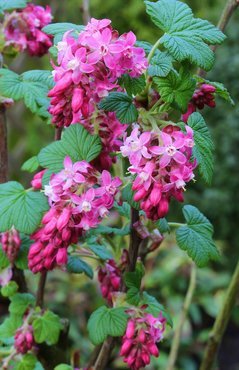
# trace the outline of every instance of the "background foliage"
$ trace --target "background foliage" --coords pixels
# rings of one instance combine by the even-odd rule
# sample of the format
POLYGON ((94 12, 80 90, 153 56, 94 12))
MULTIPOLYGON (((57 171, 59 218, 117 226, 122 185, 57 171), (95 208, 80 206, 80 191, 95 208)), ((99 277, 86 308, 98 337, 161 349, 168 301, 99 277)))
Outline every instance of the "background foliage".
MULTIPOLYGON (((193 305, 190 311, 190 318, 185 325, 181 347, 178 369, 197 370, 201 351, 207 337, 208 330, 217 312, 223 296, 223 289, 227 286, 230 274, 239 255, 238 234, 239 211, 238 172, 239 144, 239 76, 238 72, 239 68, 239 12, 237 12, 226 31, 228 38, 217 50, 216 66, 208 76, 210 80, 218 80, 226 85, 236 104, 235 108, 218 99, 217 110, 205 110, 204 115, 210 127, 216 146, 214 178, 211 187, 206 187, 200 180, 187 191, 185 202, 195 204, 211 220, 215 228, 215 235, 223 255, 221 262, 213 264, 212 269, 204 268, 198 272, 198 283, 193 305)), ((96 284, 81 275, 68 276, 56 271, 49 274, 49 283, 46 297, 51 308, 62 317, 71 315, 70 344, 71 351, 77 351, 79 343, 83 350, 82 361, 88 357, 88 349, 91 344, 87 342, 85 335, 86 322, 91 312, 99 306, 100 295, 95 293, 96 284)), ((144 279, 144 286, 168 308, 176 325, 177 317, 188 282, 189 266, 187 257, 178 249, 174 248, 174 240, 171 238, 164 243, 159 253, 150 257, 147 263, 147 274, 144 279)), ((29 175, 19 170, 24 160, 39 152, 40 148, 50 143, 55 132, 52 127, 27 111, 23 104, 19 103, 8 111, 10 153, 10 178, 26 184, 29 175)), ((90 13, 96 18, 111 18, 113 26, 121 32, 133 29, 139 40, 156 41, 158 32, 145 13, 143 0, 91 0, 90 13)), ((237 351, 239 340, 239 308, 236 307, 219 355, 219 370, 239 370, 239 359, 237 351)), ((73 0, 65 1, 51 0, 50 4, 52 8, 55 22, 66 21, 82 25, 81 0, 73 0)), ((186 0, 197 16, 207 19, 215 24, 224 5, 225 0, 186 0)), ((32 69, 50 68, 48 57, 40 59, 30 58, 24 54, 10 62, 10 68, 19 73, 32 69)), ((169 349, 169 336, 163 344, 160 358, 156 360, 151 369, 163 369, 169 349)), ((181 215, 181 206, 172 208, 171 214, 181 215)), ((41 5, 49 4, 48 0, 33 1, 41 5)), ((123 368, 121 364, 114 364, 111 368, 123 368)), ((32 289, 36 290, 35 281, 31 279, 32 289)))

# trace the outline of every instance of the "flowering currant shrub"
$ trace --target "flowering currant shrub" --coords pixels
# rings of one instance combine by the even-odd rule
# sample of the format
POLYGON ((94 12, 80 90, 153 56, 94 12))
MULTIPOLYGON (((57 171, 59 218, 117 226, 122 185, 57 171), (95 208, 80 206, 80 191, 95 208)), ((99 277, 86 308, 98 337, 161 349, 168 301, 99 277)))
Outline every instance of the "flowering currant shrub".
POLYGON ((10 300, 9 315, 0 326, 0 341, 3 349, 1 369, 53 369, 64 370, 76 368, 75 364, 60 364, 47 352, 44 359, 44 347, 57 348, 67 322, 43 305, 44 285, 48 271, 57 269, 66 274, 84 274, 95 281, 106 303, 92 312, 87 325, 90 341, 98 348, 92 364, 80 363, 82 369, 105 369, 111 354, 109 348, 117 347, 120 360, 128 369, 139 370, 150 364, 152 358, 160 355, 160 343, 172 326, 171 314, 156 299, 145 291, 141 282, 145 273, 144 266, 148 253, 156 252, 170 231, 175 231, 177 243, 200 268, 210 261, 218 259, 219 253, 213 240, 213 228, 210 222, 194 205, 182 205, 186 188, 193 185, 199 175, 209 184, 213 171, 213 142, 202 114, 204 106, 215 107, 217 94, 230 102, 230 96, 222 84, 206 80, 195 73, 198 67, 208 72, 213 66, 214 54, 209 45, 221 44, 226 36, 209 22, 194 17, 190 8, 186 4, 176 0, 145 1, 146 11, 158 30, 158 40, 154 45, 137 39, 132 30, 120 35, 109 19, 92 19, 85 26, 68 23, 52 23, 51 9, 28 3, 24 0, 0 1, 2 35, 0 45, 1 56, 14 55, 24 51, 39 57, 48 52, 53 70, 33 70, 18 74, 5 67, 0 69, 0 106, 4 110, 22 98, 30 110, 52 125, 56 139, 22 165, 22 169, 32 173, 31 187, 25 189, 19 182, 11 181, 0 184, 0 273, 1 293, 10 300), (166 219, 173 199, 180 203, 185 222, 179 224, 166 219), (28 275, 35 274, 40 278, 37 293, 30 292, 19 282, 19 273, 23 281, 25 271, 28 275), (98 263, 88 264, 90 256, 98 263))

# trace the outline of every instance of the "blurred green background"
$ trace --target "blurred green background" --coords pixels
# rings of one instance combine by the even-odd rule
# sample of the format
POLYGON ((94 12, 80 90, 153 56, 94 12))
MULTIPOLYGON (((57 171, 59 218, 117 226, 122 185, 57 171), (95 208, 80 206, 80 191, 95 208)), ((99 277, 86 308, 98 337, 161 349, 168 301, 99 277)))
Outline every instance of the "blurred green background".
MULTIPOLYGON (((213 135, 216 147, 215 160, 215 171, 212 185, 209 187, 199 180, 186 191, 186 203, 194 204, 211 220, 215 228, 215 235, 218 245, 222 252, 221 262, 198 271, 198 283, 193 305, 190 310, 190 318, 187 322, 184 329, 177 370, 193 370, 198 369, 201 352, 206 341, 209 329, 217 312, 223 296, 223 290, 227 287, 230 275, 239 256, 238 224, 239 220, 239 164, 239 36, 239 9, 232 19, 226 31, 228 37, 223 46, 219 47, 216 53, 216 62, 213 71, 208 75, 209 79, 224 83, 229 90, 236 104, 234 108, 221 100, 217 100, 217 108, 213 110, 206 109, 203 113, 213 135)), ((92 310, 101 304, 96 284, 82 277, 71 277, 58 272, 50 273, 47 295, 50 306, 63 316, 71 316, 70 346, 71 350, 81 348, 82 366, 89 354, 89 344, 86 338, 86 321, 92 310)), ((165 242, 160 252, 149 258, 144 285, 168 308, 176 323, 186 289, 189 276, 189 262, 186 256, 175 247, 173 237, 165 242)), ((8 111, 9 142, 10 152, 10 178, 19 180, 25 184, 29 181, 29 175, 20 171, 21 164, 28 158, 38 153, 41 148, 51 141, 54 135, 54 129, 26 110, 23 104, 19 103, 8 111)), ((114 27, 121 33, 132 29, 136 34, 138 39, 154 42, 158 39, 158 29, 148 20, 142 0, 90 0, 90 15, 96 18, 110 18, 114 27)), ((239 354, 237 350, 239 342, 239 307, 235 309, 219 354, 218 370, 239 370, 239 354)), ((55 22, 68 22, 82 24, 81 0, 48 0, 40 0, 33 3, 41 5, 51 4, 55 22)), ((226 0, 188 0, 184 1, 191 6, 197 16, 206 19, 216 24, 226 0)), ((10 62, 10 68, 20 73, 30 69, 51 69, 48 56, 41 59, 31 58, 24 54, 10 62)), ((169 349, 171 335, 170 330, 163 344, 160 358, 155 361, 149 369, 164 369, 169 349)), ((181 205, 174 205, 169 217, 172 221, 181 218, 181 205)), ((121 361, 110 365, 109 369, 124 369, 121 361)), ((35 289, 34 279, 31 287, 35 289)))

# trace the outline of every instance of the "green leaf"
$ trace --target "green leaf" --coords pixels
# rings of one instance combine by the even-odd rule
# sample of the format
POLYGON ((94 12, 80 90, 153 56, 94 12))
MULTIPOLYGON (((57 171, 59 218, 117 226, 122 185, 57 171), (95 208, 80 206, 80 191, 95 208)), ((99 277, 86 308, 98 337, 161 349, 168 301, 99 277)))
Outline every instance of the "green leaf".
POLYGON ((126 297, 127 302, 132 305, 137 306, 138 306, 141 297, 140 292, 137 288, 133 287, 131 287, 131 288, 127 290, 126 297))
POLYGON ((9 342, 6 340, 14 336, 16 331, 22 324, 22 317, 18 315, 11 315, 10 317, 6 318, 2 324, 0 326, 0 340, 5 343, 9 342))
POLYGON ((7 257, 2 248, 2 246, 0 242, 0 270, 4 269, 10 265, 10 262, 7 257))
POLYGON ((140 205, 139 203, 134 201, 133 199, 134 195, 134 193, 132 189, 131 184, 129 184, 123 188, 122 193, 122 199, 128 203, 134 208, 137 210, 140 210, 140 205))
POLYGON ((43 177, 42 178, 42 185, 44 189, 44 186, 49 184, 52 174, 56 173, 58 171, 50 170, 46 170, 44 173, 43 177))
POLYGON ((41 166, 57 172, 63 168, 63 162, 66 156, 69 155, 73 162, 85 160, 85 161, 89 162, 96 158, 100 154, 101 150, 101 140, 97 135, 93 135, 89 134, 87 130, 83 128, 83 126, 79 124, 75 124, 66 129, 63 136, 61 140, 52 143, 46 147, 42 149, 38 156, 38 159, 41 166))
POLYGON ((156 223, 155 221, 155 223, 158 228, 160 232, 160 233, 164 234, 165 233, 169 233, 170 231, 170 227, 166 219, 164 218, 159 219, 156 223))
POLYGON ((93 231, 92 229, 92 234, 112 234, 124 236, 124 235, 128 235, 130 232, 130 225, 128 224, 121 228, 117 228, 101 225, 100 225, 96 228, 93 231))
POLYGON ((172 57, 167 53, 162 52, 158 52, 156 56, 155 56, 151 59, 149 68, 148 69, 148 74, 151 76, 166 77, 169 73, 172 68, 173 68, 172 63, 172 57))
POLYGON ((66 32, 70 30, 76 30, 80 32, 84 29, 84 26, 71 23, 51 23, 43 28, 42 30, 46 33, 54 36, 60 33, 64 34, 66 32))
POLYGON ((9 308, 10 313, 16 315, 22 316, 25 312, 26 310, 29 306, 33 306, 35 303, 35 297, 29 293, 17 293, 11 298, 11 302, 9 308))
POLYGON ((43 28, 42 30, 46 33, 54 36, 54 44, 56 44, 61 41, 65 33, 66 32, 71 30, 71 36, 76 37, 78 36, 80 32, 84 29, 84 26, 71 23, 51 23, 43 28))
POLYGON ((1 15, 4 11, 15 10, 13 9, 18 9, 26 7, 27 3, 30 0, 1 0, 0 5, 0 11, 1 15))
POLYGON ((16 259, 15 262, 16 267, 22 270, 28 269, 28 254, 30 247, 33 242, 27 235, 21 234, 21 245, 16 259))
POLYGON ((14 295, 17 291, 18 290, 18 286, 16 282, 14 281, 10 281, 9 283, 1 288, 1 292, 2 296, 6 297, 10 297, 14 295))
POLYGON ((189 71, 185 68, 181 68, 179 72, 173 70, 165 77, 154 77, 153 81, 156 86, 157 91, 159 92, 162 99, 166 102, 174 105, 183 111, 187 111, 188 103, 192 96, 195 90, 196 84, 196 80, 192 78, 189 71))
POLYGON ((34 156, 32 157, 23 163, 22 168, 21 166, 21 170, 26 171, 32 173, 36 171, 38 169, 39 165, 38 157, 36 156, 34 156))
POLYGON ((53 369, 56 370, 74 370, 72 369, 74 368, 69 365, 65 364, 61 364, 57 366, 53 369))
POLYGON ((43 315, 38 317, 34 320, 32 325, 33 327, 34 338, 36 342, 37 343, 41 343, 45 342, 49 345, 57 344, 62 326, 60 319, 57 315, 52 312, 48 310, 46 311, 45 311, 43 315))
POLYGON ((25 354, 22 358, 20 362, 17 365, 16 370, 32 370, 34 369, 37 362, 37 358, 32 354, 25 354))
POLYGON ((147 304, 148 306, 146 309, 147 312, 151 314, 155 317, 158 317, 160 313, 160 311, 167 321, 167 324, 173 327, 173 322, 171 317, 169 313, 165 310, 164 306, 159 303, 156 298, 150 295, 146 292, 143 292, 143 298, 141 303, 143 304, 147 304))
POLYGON ((211 258, 213 260, 218 260, 219 256, 219 253, 214 242, 212 238, 213 232, 213 226, 209 221, 197 208, 189 205, 183 207, 183 212, 187 225, 179 227, 176 232, 176 239, 178 244, 181 249, 186 251, 187 253, 199 267, 205 266, 211 258))
POLYGON ((178 61, 188 60, 193 63, 206 70, 210 70, 212 68, 214 61, 214 54, 208 45, 220 44, 225 38, 224 34, 217 28, 207 21, 195 18, 189 6, 177 0, 161 0, 156 2, 145 1, 146 7, 146 11, 150 16, 152 20, 165 34, 160 38, 161 43, 170 53, 178 61))
POLYGON ((199 165, 199 171, 203 179, 209 184, 211 183, 213 172, 213 157, 214 145, 212 140, 211 135, 205 122, 203 118, 200 113, 196 112, 189 116, 187 124, 193 129, 194 133, 194 137, 195 145, 193 149, 193 153, 195 158, 196 158, 199 165))
POLYGON ((143 275, 143 271, 136 269, 136 271, 132 272, 125 272, 124 275, 124 281, 127 288, 135 288, 139 290, 141 286, 141 282, 143 275))
POLYGON ((87 247, 97 256, 102 260, 104 261, 105 260, 112 259, 113 257, 110 251, 107 250, 105 246, 99 244, 87 242, 87 247))
POLYGON ((126 89, 127 94, 132 95, 136 95, 140 93, 145 87, 146 85, 145 77, 146 76, 142 75, 138 78, 133 78, 128 75, 129 74, 124 74, 119 80, 120 85, 126 89))
POLYGON ((35 370, 44 370, 44 369, 41 363, 38 361, 35 366, 34 369, 35 370))
POLYGON ((93 344, 97 345, 101 343, 109 336, 118 337, 122 336, 125 332, 128 318, 127 314, 125 312, 125 308, 121 307, 117 308, 107 308, 106 306, 102 306, 93 313, 90 318, 88 322, 88 328, 90 339, 93 344))
POLYGON ((23 80, 26 80, 34 82, 39 82, 42 84, 46 85, 48 89, 49 89, 53 88, 54 84, 55 84, 53 78, 52 71, 48 70, 30 70, 21 74, 23 80))
POLYGON ((120 92, 111 92, 106 98, 102 99, 100 103, 99 104, 99 108, 103 110, 116 113, 116 116, 121 123, 132 123, 136 121, 138 117, 138 112, 134 104, 133 103, 133 99, 128 95, 124 93, 120 92))
POLYGON ((127 202, 123 202, 123 203, 124 204, 120 205, 116 202, 114 204, 114 208, 118 211, 120 215, 125 217, 129 219, 130 217, 130 206, 127 202))
POLYGON ((43 193, 26 190, 17 182, 12 181, 0 185, 0 233, 9 230, 13 225, 20 232, 27 234, 31 234, 35 230, 39 224, 42 218, 43 213, 48 210, 49 206, 46 198, 43 193))
MULTIPOLYGON (((144 49, 145 53, 148 55, 150 52, 153 46, 152 44, 146 41, 136 41, 135 47, 136 46, 144 49)), ((159 50, 156 50, 156 54, 158 51, 159 50)))
POLYGON ((40 72, 45 76, 50 73, 48 71, 29 71, 19 75, 7 69, 0 69, 0 88, 1 94, 7 97, 11 98, 16 101, 23 99, 27 107, 34 113, 36 113, 44 118, 49 118, 50 116, 48 112, 49 100, 47 96, 49 89, 44 76, 44 80, 40 80, 39 73, 40 72), (35 77, 33 72, 37 72, 38 78, 35 77))
POLYGON ((92 279, 94 274, 93 275, 93 271, 90 265, 89 265, 84 261, 80 258, 75 256, 69 256, 68 258, 67 267, 67 271, 71 273, 75 273, 77 274, 84 273, 89 277, 92 279))

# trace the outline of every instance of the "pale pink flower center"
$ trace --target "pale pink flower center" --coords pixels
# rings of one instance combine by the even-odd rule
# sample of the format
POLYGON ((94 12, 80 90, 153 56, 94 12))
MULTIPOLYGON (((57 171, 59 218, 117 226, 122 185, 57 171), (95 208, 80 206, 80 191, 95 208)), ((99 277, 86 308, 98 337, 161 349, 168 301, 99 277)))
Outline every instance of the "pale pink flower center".
POLYGON ((90 202, 89 202, 85 200, 84 202, 83 200, 82 206, 82 210, 85 212, 89 212, 91 210, 91 206, 90 202))
POLYGON ((175 152, 176 154, 177 148, 176 150, 175 146, 171 145, 168 145, 165 150, 166 150, 166 153, 170 156, 174 156, 175 152))

